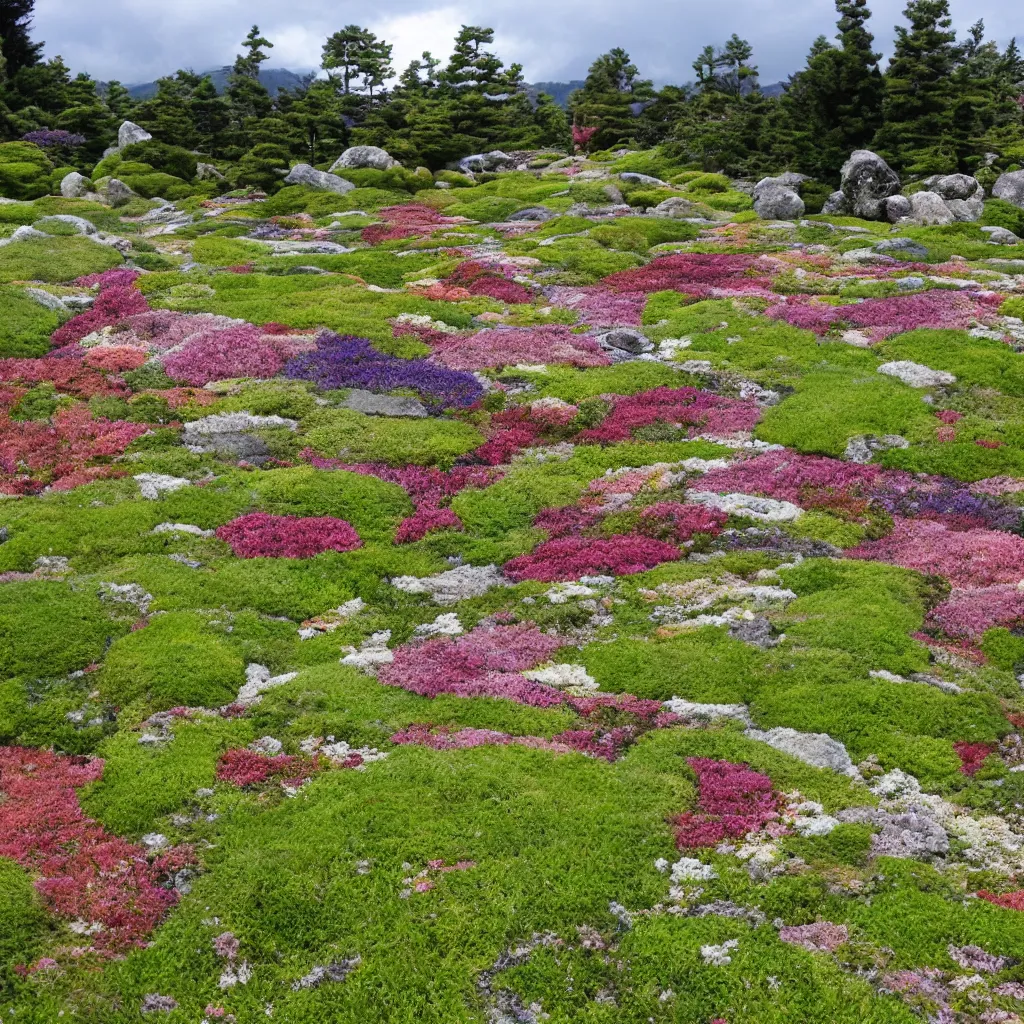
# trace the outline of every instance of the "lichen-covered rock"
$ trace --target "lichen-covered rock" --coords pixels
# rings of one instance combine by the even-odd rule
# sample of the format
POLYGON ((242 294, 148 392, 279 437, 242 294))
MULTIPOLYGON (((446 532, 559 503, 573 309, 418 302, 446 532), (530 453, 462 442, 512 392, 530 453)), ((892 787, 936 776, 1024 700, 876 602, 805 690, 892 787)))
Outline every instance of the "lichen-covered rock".
POLYGON ((345 150, 331 166, 328 173, 334 173, 339 170, 367 168, 382 171, 387 171, 399 165, 398 161, 391 157, 385 150, 375 146, 355 146, 345 150))
POLYGON ((858 778, 859 773, 853 764, 844 745, 825 734, 800 732, 791 728, 777 727, 766 731, 751 728, 745 732, 748 737, 766 744, 816 767, 832 769, 838 773, 858 778))
POLYGON ((992 187, 992 194, 994 198, 998 198, 1024 209, 1024 170, 1003 173, 992 187))
POLYGON ((909 198, 902 195, 895 195, 887 198, 884 203, 886 217, 890 222, 895 224, 903 218, 909 217, 912 212, 912 206, 909 198))
POLYGON ((133 122, 125 120, 120 126, 118 132, 118 139, 117 146, 122 149, 126 146, 152 140, 153 136, 147 131, 133 122))
POLYGON ((116 178, 111 178, 102 189, 101 193, 108 204, 113 207, 123 206, 134 199, 139 198, 138 194, 122 181, 116 178))
POLYGON ((921 364, 905 360, 884 363, 877 368, 877 372, 896 378, 912 387, 921 388, 929 388, 952 384, 956 382, 956 376, 946 371, 934 370, 921 364))
POLYGON ((336 175, 317 170, 308 164, 302 163, 293 166, 284 179, 284 183, 290 185, 301 185, 342 194, 352 191, 356 186, 351 182, 336 175))
POLYGON ((60 189, 61 195, 66 198, 82 198, 93 191, 93 186, 90 179, 76 171, 71 171, 61 180, 60 189))
POLYGON ((885 200, 901 191, 899 176, 880 156, 868 150, 858 150, 853 153, 841 170, 841 191, 848 201, 850 212, 855 216, 871 220, 880 220, 885 218, 885 200))
POLYGON ((759 184, 754 194, 754 208, 760 218, 766 220, 797 220, 805 214, 805 204, 797 192, 792 189, 779 184, 759 184))

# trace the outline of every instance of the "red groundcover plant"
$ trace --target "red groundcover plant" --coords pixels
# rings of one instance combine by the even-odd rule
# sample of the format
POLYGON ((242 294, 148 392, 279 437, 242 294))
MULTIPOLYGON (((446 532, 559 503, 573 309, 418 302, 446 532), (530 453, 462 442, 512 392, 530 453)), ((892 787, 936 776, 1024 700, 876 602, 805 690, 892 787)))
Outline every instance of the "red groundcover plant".
POLYGON ((532 580, 547 582, 575 580, 584 576, 599 575, 623 576, 646 571, 664 562, 675 561, 680 558, 680 550, 674 545, 657 539, 636 535, 619 535, 606 538, 564 537, 542 543, 532 553, 514 558, 505 565, 505 574, 515 581, 532 580))
POLYGON ((713 537, 721 533, 728 519, 727 513, 700 505, 671 502, 659 502, 642 509, 637 526, 638 532, 647 536, 676 543, 685 543, 698 533, 713 537))
POLYGON ((683 428, 690 437, 705 433, 721 436, 752 430, 760 418, 760 410, 752 400, 726 398, 691 387, 677 388, 661 387, 632 396, 613 396, 612 410, 599 427, 583 431, 579 436, 580 441, 606 444, 629 440, 635 431, 659 422, 683 428))
POLYGON ((90 480, 121 473, 115 467, 96 463, 122 454, 135 439, 148 431, 148 425, 93 417, 86 406, 77 406, 56 412, 51 421, 12 421, 6 413, 0 412, 0 494, 35 494, 48 485, 60 490, 66 490, 90 480))
POLYGON ((98 780, 103 774, 103 760, 60 756, 44 750, 0 746, 0 857, 10 858, 38 876, 35 884, 49 910, 62 917, 101 925, 89 939, 95 949, 121 951, 140 945, 178 899, 178 892, 161 884, 168 874, 181 869, 193 859, 190 848, 182 848, 150 862, 144 849, 106 832, 103 827, 82 813, 75 790, 98 780))
POLYGON ((273 557, 306 558, 328 551, 346 552, 361 547, 362 542, 354 528, 346 521, 331 517, 317 517, 303 518, 271 515, 266 513, 252 513, 236 519, 217 529, 216 536, 230 545, 234 554, 242 558, 273 557))
POLYGON ((681 849, 716 846, 725 839, 737 839, 759 830, 776 817, 779 799, 773 792, 770 778, 745 766, 707 758, 688 758, 687 763, 697 776, 698 790, 697 812, 685 812, 675 818, 677 846, 681 849))
POLYGON ((931 520, 911 520, 896 515, 892 534, 880 540, 867 542, 847 552, 848 557, 882 561, 923 572, 944 576, 957 588, 975 588, 1020 581, 1024 564, 1024 539, 1017 535, 985 529, 951 530, 941 523, 931 520))
POLYGON ((129 393, 127 387, 117 379, 109 380, 99 369, 84 362, 80 354, 74 350, 70 351, 39 358, 16 358, 0 359, 0 381, 22 383, 28 385, 46 381, 53 384, 58 392, 86 399, 99 395, 125 395, 129 393))

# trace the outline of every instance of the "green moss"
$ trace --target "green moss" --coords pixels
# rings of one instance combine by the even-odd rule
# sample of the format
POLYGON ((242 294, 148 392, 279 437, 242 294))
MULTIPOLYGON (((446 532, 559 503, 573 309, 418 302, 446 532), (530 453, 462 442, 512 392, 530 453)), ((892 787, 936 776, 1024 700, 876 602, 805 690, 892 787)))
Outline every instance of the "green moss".
POLYGON ((973 337, 965 331, 951 330, 916 330, 895 337, 875 348, 880 357, 886 360, 907 360, 923 364, 931 368, 953 373, 961 384, 994 389, 1013 397, 1024 397, 1024 360, 1002 341, 973 337))
POLYGON ((109 641, 125 632, 127 626, 113 621, 99 600, 92 594, 73 590, 66 584, 58 582, 27 581, 5 584, 0 590, 0 679, 21 676, 33 678, 51 678, 65 675, 101 659, 105 647, 109 641))
POLYGON ((32 143, 20 142, 0 142, 0 195, 6 198, 21 200, 30 200, 48 194, 53 165, 42 149, 32 143))
POLYGON ((0 998, 13 994, 16 975, 13 969, 33 962, 49 935, 49 923, 39 895, 35 889, 30 875, 16 863, 5 858, 0 858, 0 998))
POLYGON ((192 246, 192 257, 196 262, 219 267, 241 265, 268 254, 269 247, 261 243, 234 238, 212 237, 208 236, 197 239, 192 246))
POLYGON ((482 435, 468 425, 457 421, 441 419, 397 419, 368 416, 347 410, 323 410, 310 417, 306 439, 309 445, 322 455, 356 462, 382 461, 392 465, 412 464, 450 466, 456 458, 473 450, 484 442, 482 435))
POLYGON ((778 405, 766 410, 756 430, 758 438, 806 452, 839 456, 844 452, 850 438, 861 435, 906 434, 933 420, 918 391, 875 372, 856 374, 847 371, 832 370, 807 374, 796 384, 796 393, 778 405))
POLYGON ((100 244, 83 237, 70 238, 32 238, 0 248, 0 282, 25 281, 66 282, 79 277, 113 268, 123 262, 122 256, 113 247, 100 244))
POLYGON ((81 801, 84 812, 98 821, 109 831, 136 839, 144 833, 157 831, 160 817, 186 808, 194 798, 196 789, 214 787, 216 762, 222 750, 251 741, 252 727, 246 722, 224 720, 211 717, 194 723, 178 722, 173 726, 173 740, 155 747, 138 744, 138 734, 125 732, 106 740, 99 752, 104 760, 103 778, 82 794, 81 801))
POLYGON ((1024 662, 1024 637, 1018 635, 1005 628, 1000 627, 988 630, 984 633, 980 647, 984 654, 996 665, 1001 668, 1015 671, 1019 671, 1024 662))
POLYGON ((785 848, 788 853, 802 858, 812 864, 827 866, 838 864, 860 866, 864 864, 871 849, 872 830, 869 826, 854 824, 840 824, 829 835, 813 837, 795 837, 785 841, 785 848))
POLYGON ((146 627, 114 641, 105 659, 99 688, 104 698, 118 705, 125 705, 141 699, 155 711, 182 705, 214 708, 230 702, 243 682, 245 666, 240 656, 211 630, 204 616, 189 612, 170 612, 152 618, 146 627))
POLYGON ((59 314, 45 307, 30 297, 21 289, 10 287, 0 287, 0 306, 3 310, 3 316, 0 320, 0 358, 16 357, 20 358, 41 356, 47 353, 50 347, 49 336, 60 324, 64 318, 59 314))

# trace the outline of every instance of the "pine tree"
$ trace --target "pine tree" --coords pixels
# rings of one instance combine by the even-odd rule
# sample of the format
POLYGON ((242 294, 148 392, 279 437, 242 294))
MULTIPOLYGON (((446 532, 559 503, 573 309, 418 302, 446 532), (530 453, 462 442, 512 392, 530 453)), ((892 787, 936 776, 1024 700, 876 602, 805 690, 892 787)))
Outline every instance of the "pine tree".
POLYGON ((629 54, 621 48, 615 48, 597 59, 591 66, 583 87, 569 97, 569 113, 574 123, 599 128, 592 142, 592 149, 599 150, 630 142, 637 129, 636 118, 645 103, 654 99, 655 92, 651 81, 640 79, 638 68, 631 61, 629 54))
POLYGON ((268 91, 259 80, 261 66, 270 56, 264 51, 274 45, 268 40, 261 36, 258 25, 253 25, 242 45, 245 50, 237 56, 229 74, 226 94, 230 115, 230 125, 225 137, 225 155, 236 160, 254 144, 255 130, 260 120, 269 116, 273 109, 273 103, 268 91))
POLYGON ((193 127, 195 148, 204 153, 214 156, 220 156, 223 151, 225 135, 230 125, 230 111, 227 101, 218 94, 212 79, 205 75, 192 90, 188 100, 188 113, 193 127))
POLYGON ((121 122, 133 118, 133 112, 136 104, 128 89, 119 81, 113 80, 106 84, 103 95, 104 102, 114 118, 121 122))
POLYGON ((909 0, 904 13, 911 27, 897 26, 894 53, 885 75, 883 110, 884 124, 875 137, 875 145, 897 168, 921 173, 942 172, 955 162, 955 148, 949 138, 952 126, 953 74, 957 64, 957 51, 948 0, 909 0))
POLYGON ((866 27, 870 14, 866 0, 836 0, 840 47, 836 48, 821 36, 812 47, 805 69, 792 77, 783 100, 783 106, 787 114, 796 169, 821 179, 836 179, 841 167, 852 151, 869 145, 882 124, 882 99, 884 83, 878 65, 879 55, 872 50, 873 37, 866 27))
POLYGON ((40 65, 43 46, 43 42, 32 42, 30 35, 35 0, 0 0, 0 49, 4 61, 7 79, 13 78, 22 68, 40 65))

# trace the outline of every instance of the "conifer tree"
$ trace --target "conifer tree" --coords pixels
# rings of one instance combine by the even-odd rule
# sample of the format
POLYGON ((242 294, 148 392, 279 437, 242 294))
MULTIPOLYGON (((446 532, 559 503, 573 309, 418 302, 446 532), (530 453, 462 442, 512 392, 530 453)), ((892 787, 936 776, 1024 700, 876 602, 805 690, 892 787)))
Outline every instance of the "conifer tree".
POLYGON ((869 145, 882 124, 883 79, 878 64, 879 55, 873 51, 873 37, 866 27, 870 14, 866 0, 836 0, 840 47, 834 47, 821 36, 812 47, 805 69, 792 78, 783 100, 797 169, 818 178, 834 179, 851 152, 869 145))
POLYGON ((644 104, 655 97, 652 81, 639 78, 639 71, 627 52, 619 47, 597 58, 591 66, 583 87, 569 97, 569 113, 573 123, 599 128, 592 141, 592 149, 599 150, 628 142, 637 131, 636 119, 644 104))
POLYGON ((948 0, 909 0, 904 12, 910 26, 897 26, 895 50, 885 75, 883 106, 883 124, 876 136, 875 147, 898 168, 921 173, 941 171, 955 161, 955 149, 950 139, 953 92, 953 73, 957 64, 957 50, 948 0))
POLYGON ((30 32, 35 4, 35 0, 0 0, 0 52, 3 58, 5 74, 8 79, 13 78, 21 68, 38 65, 41 61, 43 42, 32 42, 30 32))

